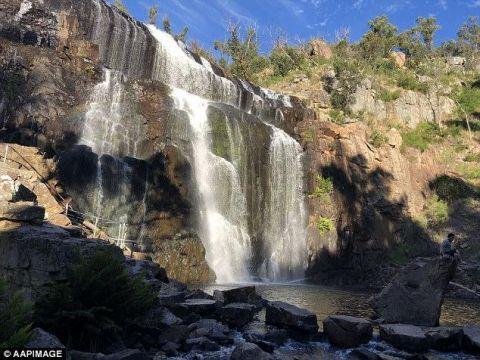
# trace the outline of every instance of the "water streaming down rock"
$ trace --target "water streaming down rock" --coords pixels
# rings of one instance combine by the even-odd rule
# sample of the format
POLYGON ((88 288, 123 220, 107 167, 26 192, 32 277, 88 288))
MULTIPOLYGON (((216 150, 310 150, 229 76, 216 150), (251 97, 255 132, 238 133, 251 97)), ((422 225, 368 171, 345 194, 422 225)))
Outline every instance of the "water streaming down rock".
POLYGON ((127 234, 127 230, 124 224, 128 224, 128 214, 130 207, 132 169, 128 163, 123 160, 124 155, 133 157, 137 155, 138 142, 140 138, 140 124, 126 117, 123 108, 124 89, 122 83, 124 77, 121 73, 106 69, 104 73, 104 81, 95 86, 88 109, 85 115, 84 128, 80 142, 90 147, 94 153, 98 155, 97 176, 94 199, 92 210, 95 218, 100 218, 110 231, 110 235, 124 244, 127 234))
POLYGON ((302 162, 303 152, 299 144, 282 130, 272 126, 272 137, 269 149, 268 184, 268 193, 267 202, 264 209, 266 222, 264 232, 264 243, 265 259, 261 269, 261 275, 271 280, 282 280, 302 277, 307 264, 306 259, 307 248, 305 242, 307 221, 303 185, 303 166, 302 162))
POLYGON ((187 113, 189 119, 195 176, 202 203, 200 207, 201 236, 204 242, 206 250, 206 259, 215 272, 219 282, 226 283, 240 281, 245 281, 249 279, 249 261, 251 257, 250 239, 247 231, 245 198, 240 183, 239 176, 234 164, 214 154, 211 150, 210 126, 207 114, 208 101, 179 89, 173 89, 172 94, 177 108, 187 113))
MULTIPOLYGON (((282 120, 280 107, 291 107, 289 97, 278 95, 265 89, 257 88, 246 82, 234 81, 218 75, 205 59, 197 59, 184 49, 169 35, 153 26, 140 25, 97 0, 93 0, 98 6, 93 16, 91 39, 99 44, 101 58, 108 66, 134 78, 147 77, 165 84, 174 89, 171 94, 177 108, 188 115, 187 136, 175 145, 184 149, 193 164, 195 181, 200 195, 201 226, 199 230, 207 253, 207 260, 217 276, 218 282, 230 282, 248 280, 250 275, 261 275, 272 280, 302 277, 306 258, 305 233, 305 210, 303 206, 301 148, 292 138, 272 125, 282 120), (221 147, 212 137, 217 129, 212 129, 212 111, 214 107, 221 112, 231 112, 236 116, 225 115, 224 128, 216 137, 222 139, 221 147), (191 149, 185 149, 185 140, 191 144, 191 149), (258 261, 257 251, 261 253, 262 261, 258 261), (258 141, 254 148, 251 141, 258 141), (259 129, 262 135, 254 134, 259 129)), ((136 155, 131 146, 135 137, 125 132, 114 136, 100 126, 102 137, 113 138, 111 142, 100 142, 101 148, 96 150, 97 154, 107 153, 114 156, 136 155)), ((88 134, 88 120, 84 143, 94 143, 99 134, 88 134)), ((125 120, 113 121, 120 128, 125 125, 125 120)), ((99 90, 108 90, 105 81, 99 90)), ((108 110, 106 116, 118 116, 108 110)))

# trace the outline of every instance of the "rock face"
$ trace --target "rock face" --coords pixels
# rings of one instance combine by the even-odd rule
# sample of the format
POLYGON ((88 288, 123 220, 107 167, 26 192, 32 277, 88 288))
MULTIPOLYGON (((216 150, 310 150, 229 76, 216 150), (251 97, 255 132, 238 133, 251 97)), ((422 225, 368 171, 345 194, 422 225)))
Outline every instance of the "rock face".
POLYGON ((448 257, 436 257, 438 258, 421 259, 417 259, 407 266, 377 295, 372 300, 373 307, 378 317, 389 323, 398 323, 411 324, 425 326, 438 326, 444 294, 455 271, 455 259, 448 257))
POLYGON ((455 102, 447 97, 432 92, 425 94, 408 90, 402 92, 399 98, 387 103, 381 100, 377 97, 371 81, 366 78, 358 88, 354 96, 354 102, 350 109, 355 112, 365 112, 371 114, 378 120, 391 119, 396 119, 409 126, 414 127, 423 121, 437 122, 445 120, 452 115, 455 108, 455 102))
POLYGON ((423 330, 419 327, 411 325, 399 324, 392 324, 388 325, 380 325, 380 335, 381 339, 400 349, 414 352, 427 350, 429 346, 427 339, 423 330))
POLYGON ((474 326, 470 325, 472 326, 464 326, 463 329, 464 338, 463 339, 464 348, 468 351, 476 354, 480 354, 480 327, 478 326, 474 326))
POLYGON ((442 351, 458 351, 462 348, 463 330, 462 328, 454 327, 440 327, 436 328, 431 328, 426 330, 425 334, 429 343, 431 348, 442 351))
POLYGON ((266 323, 306 334, 315 334, 318 330, 317 318, 315 314, 308 310, 300 308, 284 302, 278 301, 268 302, 266 306, 266 323))
POLYGON ((331 343, 340 347, 355 347, 368 342, 371 340, 373 332, 373 328, 370 322, 364 319, 340 315, 334 315, 326 318, 323 322, 323 326, 324 332, 331 343))
POLYGON ((29 339, 28 343, 24 347, 28 349, 43 348, 66 348, 60 341, 57 337, 47 332, 40 328, 36 328, 32 330, 30 341, 29 339))
POLYGON ((189 234, 178 234, 172 239, 166 239, 162 241, 158 241, 154 246, 153 255, 155 261, 162 267, 166 269, 168 277, 186 283, 207 283, 215 281, 215 275, 205 260, 205 249, 200 239, 197 235, 191 233, 189 234))
MULTIPOLYGON (((31 299, 35 299, 37 295, 43 291, 45 287, 55 281, 60 281, 66 279, 68 267, 73 264, 79 253, 83 256, 88 256, 98 249, 111 246, 102 241, 72 238, 68 232, 58 227, 51 225, 36 226, 23 224, 3 222, 3 227, 0 233, 0 276, 5 277, 13 289, 25 289, 25 295, 31 299)), ((123 257, 120 249, 116 248, 116 255, 123 257)))

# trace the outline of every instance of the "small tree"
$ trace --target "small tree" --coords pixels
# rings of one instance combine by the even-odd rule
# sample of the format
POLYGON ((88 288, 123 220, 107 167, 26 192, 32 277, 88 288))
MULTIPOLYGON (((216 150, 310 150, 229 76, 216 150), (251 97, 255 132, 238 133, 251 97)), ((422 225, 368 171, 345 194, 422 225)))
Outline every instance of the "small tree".
POLYGON ((186 42, 186 38, 189 30, 189 28, 185 26, 180 33, 176 34, 174 32, 172 29, 170 21, 168 17, 163 18, 163 27, 164 31, 171 35, 175 40, 179 41, 186 42))
POLYGON ((113 6, 115 7, 121 12, 125 14, 128 14, 128 11, 126 7, 123 3, 122 0, 114 0, 113 2, 113 6))
POLYGON ((458 37, 459 41, 462 45, 470 48, 476 52, 480 52, 480 29, 479 18, 473 16, 468 18, 467 22, 463 24, 458 33, 458 37))
POLYGON ((158 11, 158 7, 159 6, 155 5, 151 7, 150 6, 149 13, 149 24, 154 25, 158 24, 157 23, 158 11))
POLYGON ((360 47, 363 53, 364 58, 373 60, 382 59, 388 56, 389 52, 398 44, 397 31, 397 27, 390 22, 387 16, 383 15, 384 16, 379 16, 369 21, 369 31, 365 33, 360 42, 360 47))
POLYGON ((258 52, 259 48, 259 43, 256 30, 254 27, 247 27, 245 32, 243 33, 239 24, 231 24, 228 29, 229 38, 225 42, 215 41, 214 45, 216 50, 222 53, 222 57, 221 64, 228 67, 232 75, 249 80, 252 80, 255 73, 266 67, 267 62, 266 59, 260 56, 258 52), (223 56, 227 56, 230 60, 229 63, 223 56))
POLYGON ((437 23, 437 19, 434 17, 430 17, 426 18, 422 17, 418 17, 416 21, 417 25, 414 29, 415 32, 417 32, 421 39, 428 52, 430 52, 433 50, 434 38, 435 33, 441 28, 437 23))

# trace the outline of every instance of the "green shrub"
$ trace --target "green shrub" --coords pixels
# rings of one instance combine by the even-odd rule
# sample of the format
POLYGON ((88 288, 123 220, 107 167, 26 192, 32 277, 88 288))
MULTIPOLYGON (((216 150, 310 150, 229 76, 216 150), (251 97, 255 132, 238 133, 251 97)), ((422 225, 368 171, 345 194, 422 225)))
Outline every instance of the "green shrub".
POLYGON ((425 211, 425 215, 427 219, 429 227, 439 226, 443 225, 447 221, 449 217, 448 205, 445 201, 440 199, 436 194, 427 200, 425 211))
POLYGON ((346 118, 344 114, 341 110, 339 110, 333 109, 329 111, 329 115, 332 121, 333 122, 340 125, 344 124, 346 118))
POLYGON ((462 175, 463 177, 469 180, 480 180, 480 166, 476 165, 466 164, 461 164, 458 166, 458 170, 462 175))
POLYGON ((469 88, 464 88, 457 94, 456 99, 461 109, 459 109, 459 115, 463 117, 465 111, 469 115, 477 113, 480 113, 480 88, 474 87, 469 88))
POLYGON ((269 58, 274 70, 274 76, 280 76, 284 77, 291 71, 296 69, 300 69, 306 62, 306 58, 305 54, 301 49, 297 48, 284 44, 275 47, 272 51, 269 58))
POLYGON ((398 90, 390 91, 385 89, 381 89, 378 93, 377 95, 378 99, 379 99, 385 102, 391 102, 396 100, 401 96, 401 92, 398 90))
POLYGON ((334 229, 334 224, 332 220, 332 219, 326 217, 320 216, 316 221, 316 225, 318 230, 321 235, 334 229))
POLYGON ((397 85, 402 88, 408 90, 417 91, 425 94, 429 92, 429 88, 428 84, 424 82, 420 82, 419 80, 415 78, 415 76, 407 72, 402 72, 400 76, 397 79, 397 85))
POLYGON ((316 182, 316 186, 313 192, 309 196, 309 197, 314 198, 324 198, 332 193, 333 189, 333 184, 332 179, 328 178, 323 178, 322 176, 318 175, 317 175, 315 179, 316 182))
POLYGON ((469 162, 480 162, 480 153, 470 153, 465 156, 464 161, 469 162))
POLYGON ((402 132, 403 144, 405 146, 412 147, 421 150, 422 152, 426 150, 431 143, 438 141, 445 135, 440 128, 437 123, 426 122, 422 122, 414 129, 412 129, 402 132))
POLYGON ((55 284, 49 290, 37 303, 35 311, 36 322, 43 328, 57 335, 64 344, 75 349, 87 351, 96 351, 101 350, 103 345, 116 338, 122 326, 130 320, 145 313, 151 307, 155 298, 151 289, 142 279, 130 276, 127 271, 123 262, 110 249, 98 251, 89 259, 79 257, 76 263, 68 273, 68 282, 55 284))
POLYGON ((30 330, 31 312, 32 308, 30 304, 24 301, 22 294, 18 292, 10 296, 7 295, 7 284, 5 280, 1 279, 0 280, 0 348, 17 347, 23 347, 28 342, 30 335, 30 330))
POLYGON ((385 144, 388 140, 388 138, 381 132, 378 129, 374 129, 369 139, 369 143, 376 148, 379 148, 385 144))
POLYGON ((451 203, 457 200, 476 196, 475 190, 461 179, 459 178, 452 177, 445 175, 443 175, 430 182, 430 187, 438 196, 442 200, 446 201, 447 203, 451 203))

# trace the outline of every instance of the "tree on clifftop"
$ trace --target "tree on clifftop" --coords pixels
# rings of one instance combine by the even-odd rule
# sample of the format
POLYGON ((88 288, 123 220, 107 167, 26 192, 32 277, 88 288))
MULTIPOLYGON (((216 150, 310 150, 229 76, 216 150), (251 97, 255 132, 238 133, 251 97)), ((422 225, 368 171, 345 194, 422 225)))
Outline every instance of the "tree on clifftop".
POLYGON ((397 34, 397 27, 391 23, 386 15, 378 16, 369 21, 369 31, 365 33, 359 44, 365 59, 375 59, 386 58, 391 50, 396 46, 398 41, 397 34))
POLYGON ((149 9, 149 24, 154 25, 156 25, 157 21, 158 13, 158 7, 156 4, 149 9))
POLYGON ((123 3, 122 0, 114 0, 113 2, 113 6, 115 7, 121 12, 125 14, 128 14, 128 11, 126 7, 123 3))

